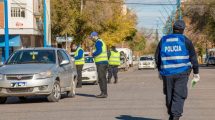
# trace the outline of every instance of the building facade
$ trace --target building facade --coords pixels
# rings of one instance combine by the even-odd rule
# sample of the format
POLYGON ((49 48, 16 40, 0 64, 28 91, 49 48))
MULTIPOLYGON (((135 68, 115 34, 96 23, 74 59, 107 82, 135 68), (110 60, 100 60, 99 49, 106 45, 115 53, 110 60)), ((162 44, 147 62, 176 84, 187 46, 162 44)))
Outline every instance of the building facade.
MULTIPOLYGON (((20 46, 23 47, 38 47, 43 46, 43 18, 42 20, 43 12, 43 0, 8 0, 8 11, 9 35, 12 36, 17 35, 15 36, 20 36, 21 42, 20 46)), ((0 4, 0 36, 4 36, 4 4, 2 1, 0 4)), ((46 0, 47 2, 47 29, 47 33, 51 33, 49 27, 50 29, 50 0, 46 0)), ((51 39, 49 36, 51 35, 47 35, 48 37, 47 39, 49 40, 51 39)))

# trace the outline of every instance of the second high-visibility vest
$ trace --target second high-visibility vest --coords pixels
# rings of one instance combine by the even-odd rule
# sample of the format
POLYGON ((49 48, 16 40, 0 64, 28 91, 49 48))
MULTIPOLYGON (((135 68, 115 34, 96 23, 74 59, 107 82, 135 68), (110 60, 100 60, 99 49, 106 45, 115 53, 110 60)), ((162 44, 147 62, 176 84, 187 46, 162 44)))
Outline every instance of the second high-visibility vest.
POLYGON ((120 53, 118 52, 111 51, 111 54, 109 60, 109 65, 114 65, 119 66, 120 64, 120 53))
POLYGON ((108 60, 107 53, 107 49, 106 44, 102 41, 104 40, 99 39, 97 40, 102 42, 102 51, 100 55, 99 53, 99 55, 95 57, 95 62, 109 61, 108 60))
MULTIPOLYGON (((80 59, 76 60, 75 61, 75 65, 83 65, 85 63, 84 54, 84 52, 82 56, 80 59)), ((80 47, 79 46, 75 53, 75 57, 77 57, 80 50, 84 50, 80 47)))

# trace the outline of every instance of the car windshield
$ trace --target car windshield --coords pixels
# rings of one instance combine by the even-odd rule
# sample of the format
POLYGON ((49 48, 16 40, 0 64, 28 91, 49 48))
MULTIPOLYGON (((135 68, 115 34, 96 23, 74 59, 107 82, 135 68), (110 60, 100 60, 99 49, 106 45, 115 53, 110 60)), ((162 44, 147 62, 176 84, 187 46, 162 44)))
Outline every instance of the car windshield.
POLYGON ((32 64, 36 63, 47 64, 54 64, 56 63, 56 59, 55 52, 54 50, 20 50, 22 51, 18 51, 13 54, 9 59, 6 64, 32 64))
POLYGON ((142 57, 141 56, 140 61, 147 60, 153 60, 153 58, 151 57, 142 57))
POLYGON ((94 63, 94 61, 93 57, 85 57, 85 63, 94 63))

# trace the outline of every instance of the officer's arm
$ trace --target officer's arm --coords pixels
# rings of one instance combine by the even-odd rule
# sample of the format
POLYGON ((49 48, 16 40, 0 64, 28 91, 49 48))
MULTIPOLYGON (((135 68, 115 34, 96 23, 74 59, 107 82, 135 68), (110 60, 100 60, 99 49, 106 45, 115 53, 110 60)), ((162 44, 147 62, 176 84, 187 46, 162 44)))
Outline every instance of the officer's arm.
POLYGON ((155 55, 155 61, 158 69, 160 72, 161 60, 160 53, 161 43, 161 39, 157 47, 155 55))
POLYGON ((97 56, 102 53, 102 42, 98 41, 97 41, 95 45, 96 49, 97 50, 93 53, 93 57, 97 56))
POLYGON ((75 58, 75 60, 77 60, 81 59, 84 53, 83 50, 79 50, 78 53, 78 54, 75 58))
POLYGON ((111 54, 111 52, 109 50, 107 54, 108 56, 108 60, 110 58, 111 54))
POLYGON ((185 43, 186 41, 186 45, 189 51, 189 55, 190 59, 193 69, 193 73, 195 74, 199 74, 199 66, 198 62, 197 57, 194 46, 192 42, 193 41, 190 41, 187 37, 185 43))

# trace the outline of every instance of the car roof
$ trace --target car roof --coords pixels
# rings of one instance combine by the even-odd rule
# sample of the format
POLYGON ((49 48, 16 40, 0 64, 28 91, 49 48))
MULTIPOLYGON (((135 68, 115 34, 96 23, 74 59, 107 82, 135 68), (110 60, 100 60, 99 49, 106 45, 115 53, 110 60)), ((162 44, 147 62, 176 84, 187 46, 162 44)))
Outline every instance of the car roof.
POLYGON ((19 50, 66 50, 61 48, 45 47, 35 47, 33 48, 24 48, 19 50))

